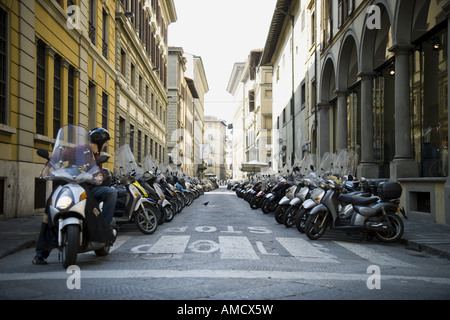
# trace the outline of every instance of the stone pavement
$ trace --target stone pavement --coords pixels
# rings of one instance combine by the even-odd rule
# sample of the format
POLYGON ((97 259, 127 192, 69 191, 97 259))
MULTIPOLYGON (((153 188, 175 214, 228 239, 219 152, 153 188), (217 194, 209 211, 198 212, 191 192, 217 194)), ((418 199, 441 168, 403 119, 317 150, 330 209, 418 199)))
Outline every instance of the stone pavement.
MULTIPOLYGON (((450 259, 450 226, 433 223, 410 220, 411 219, 403 219, 405 226, 405 230, 402 238, 401 243, 412 249, 440 256, 444 258, 450 259)), ((38 237, 42 220, 42 214, 28 217, 0 220, 0 259, 8 255, 16 252, 25 248, 35 247, 38 237)), ((30 264, 32 258, 30 256, 30 264)))

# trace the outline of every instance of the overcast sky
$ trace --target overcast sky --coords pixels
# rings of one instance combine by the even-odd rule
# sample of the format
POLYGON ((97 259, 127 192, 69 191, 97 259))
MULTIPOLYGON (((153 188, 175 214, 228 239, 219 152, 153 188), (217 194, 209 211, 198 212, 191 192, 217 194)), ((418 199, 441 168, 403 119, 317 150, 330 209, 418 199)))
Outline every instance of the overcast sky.
POLYGON ((275 5, 277 0, 174 0, 178 20, 169 25, 168 37, 170 46, 182 47, 184 52, 200 56, 203 62, 210 91, 205 95, 205 115, 214 115, 231 123, 233 114, 232 96, 226 90, 233 66, 235 62, 244 62, 252 49, 264 48, 275 5))

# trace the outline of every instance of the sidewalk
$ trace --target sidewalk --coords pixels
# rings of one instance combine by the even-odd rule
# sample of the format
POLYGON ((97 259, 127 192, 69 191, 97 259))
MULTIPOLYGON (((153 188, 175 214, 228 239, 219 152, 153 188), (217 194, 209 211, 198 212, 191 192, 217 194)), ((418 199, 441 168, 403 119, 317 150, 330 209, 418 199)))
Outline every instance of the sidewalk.
MULTIPOLYGON (((403 219, 405 228, 401 243, 412 249, 440 256, 450 260, 450 226, 432 223, 415 221, 407 219, 403 219)), ((38 215, 30 217, 0 220, 0 259, 8 255, 25 248, 35 247, 40 230, 42 215, 38 215)))

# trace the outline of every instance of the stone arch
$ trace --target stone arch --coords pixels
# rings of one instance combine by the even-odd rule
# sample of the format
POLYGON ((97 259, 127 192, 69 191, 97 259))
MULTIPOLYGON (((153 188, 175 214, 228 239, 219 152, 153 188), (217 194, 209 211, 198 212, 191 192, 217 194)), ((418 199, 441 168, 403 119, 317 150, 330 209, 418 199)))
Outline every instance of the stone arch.
POLYGON ((358 54, 359 50, 356 36, 353 31, 354 30, 349 29, 343 38, 339 52, 338 60, 337 73, 337 81, 336 88, 339 90, 345 90, 357 81, 359 69, 359 59, 358 54))
POLYGON ((395 41, 394 37, 395 33, 392 29, 392 24, 393 18, 389 4, 383 0, 379 0, 377 1, 373 1, 371 5, 376 5, 380 7, 381 11, 381 21, 380 23, 381 29, 369 29, 364 22, 363 27, 361 41, 359 52, 359 64, 360 72, 371 72, 380 65, 394 55, 387 50, 389 49, 395 41))
POLYGON ((320 99, 320 103, 327 103, 334 97, 335 93, 336 86, 336 82, 335 63, 333 57, 329 54, 325 59, 325 62, 321 74, 320 99))

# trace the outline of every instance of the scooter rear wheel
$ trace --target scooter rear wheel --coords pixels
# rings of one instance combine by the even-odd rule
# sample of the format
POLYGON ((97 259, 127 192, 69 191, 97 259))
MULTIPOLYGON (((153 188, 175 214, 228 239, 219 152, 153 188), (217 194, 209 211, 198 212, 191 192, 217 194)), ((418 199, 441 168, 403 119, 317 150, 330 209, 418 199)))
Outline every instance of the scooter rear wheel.
POLYGON ((404 229, 404 225, 401 217, 394 213, 389 213, 379 218, 380 222, 387 222, 390 226, 387 231, 376 231, 374 232, 377 239, 383 242, 388 243, 392 243, 398 241, 402 236, 404 229))

